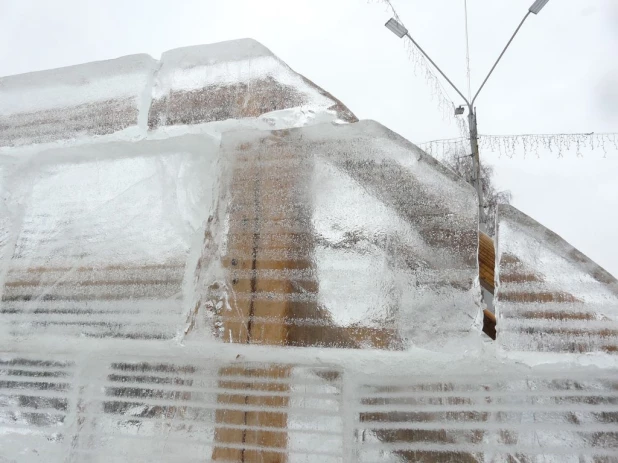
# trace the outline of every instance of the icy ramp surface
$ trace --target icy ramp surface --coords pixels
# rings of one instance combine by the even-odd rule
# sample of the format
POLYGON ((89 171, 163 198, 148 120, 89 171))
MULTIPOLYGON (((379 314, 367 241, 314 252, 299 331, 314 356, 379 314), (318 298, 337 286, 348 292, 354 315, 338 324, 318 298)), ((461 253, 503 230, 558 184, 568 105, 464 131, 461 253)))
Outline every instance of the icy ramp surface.
POLYGON ((498 234, 496 311, 498 318, 498 342, 506 349, 512 351, 570 353, 606 353, 615 354, 618 350, 618 281, 611 275, 557 235, 513 207, 500 205, 498 219, 498 234))

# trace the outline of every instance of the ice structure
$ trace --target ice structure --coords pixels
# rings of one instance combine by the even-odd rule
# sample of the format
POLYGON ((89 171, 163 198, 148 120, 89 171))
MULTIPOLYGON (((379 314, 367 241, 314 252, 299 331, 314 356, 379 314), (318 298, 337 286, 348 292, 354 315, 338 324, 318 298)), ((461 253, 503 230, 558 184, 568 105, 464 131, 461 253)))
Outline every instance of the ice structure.
MULTIPOLYGON (((0 462, 230 461, 235 462, 609 462, 618 459, 618 371, 605 333, 589 337, 587 358, 548 362, 512 360, 510 346, 540 349, 525 333, 512 330, 516 309, 509 299, 508 256, 514 255, 556 293, 574 296, 562 312, 600 314, 596 319, 577 318, 577 329, 590 332, 602 323, 615 323, 613 279, 562 243, 506 209, 499 227, 496 308, 503 329, 495 345, 480 332, 475 192, 422 151, 374 121, 358 121, 339 101, 290 69, 256 41, 242 40, 165 52, 160 62, 143 55, 0 79, 0 462), (529 250, 523 236, 535 238, 529 250)), ((560 357, 564 343, 544 344, 542 348, 560 357)))
POLYGON ((499 331, 498 342, 506 349, 514 351, 535 352, 571 353, 618 352, 618 281, 603 269, 557 235, 513 207, 500 205, 498 224, 498 237, 496 309, 499 331))

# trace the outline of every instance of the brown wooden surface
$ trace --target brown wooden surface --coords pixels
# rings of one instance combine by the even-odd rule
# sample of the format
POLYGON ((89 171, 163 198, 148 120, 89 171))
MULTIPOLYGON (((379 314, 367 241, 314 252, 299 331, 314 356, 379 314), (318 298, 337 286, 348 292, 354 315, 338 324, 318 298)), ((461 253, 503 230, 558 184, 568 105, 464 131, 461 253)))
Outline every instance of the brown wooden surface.
MULTIPOLYGON (((482 232, 479 232, 479 247, 478 251, 479 273, 479 279, 481 286, 492 294, 494 294, 495 286, 494 280, 495 274, 495 249, 493 239, 489 236, 482 232)), ((496 340, 496 315, 485 308, 483 320, 483 330, 491 339, 496 340)))
POLYGON ((236 462, 249 462, 282 463, 286 461, 287 435, 286 431, 288 398, 285 394, 290 390, 288 384, 269 383, 268 379, 276 380, 289 377, 289 368, 274 366, 262 368, 250 368, 240 365, 222 369, 219 375, 227 377, 219 382, 220 388, 243 390, 238 394, 219 394, 218 401, 220 408, 216 412, 215 448, 213 452, 213 460, 236 462), (272 409, 281 409, 281 411, 246 411, 225 409, 226 405, 255 407, 262 406, 272 409), (252 395, 253 391, 260 393, 267 391, 274 395, 252 395), (256 450, 251 448, 257 446, 264 447, 268 450, 256 450), (254 427, 267 427, 269 430, 255 430, 254 427), (250 449, 241 448, 245 443, 250 449), (259 382, 252 382, 253 378, 259 379, 259 382), (226 443, 233 447, 226 447, 226 443))
MULTIPOLYGON (((289 279, 261 277, 263 269, 277 272, 309 265, 293 259, 272 260, 272 251, 283 251, 291 255, 307 253, 307 243, 295 234, 280 230, 275 234, 267 212, 283 211, 293 199, 296 183, 293 175, 273 176, 267 167, 260 164, 262 148, 243 144, 239 150, 252 154, 239 159, 231 183, 233 190, 231 194, 234 217, 230 220, 228 257, 225 261, 228 267, 229 283, 232 287, 231 310, 223 312, 224 341, 285 346, 288 340, 288 324, 284 322, 290 314, 292 304, 288 296, 296 290, 289 279), (250 278, 237 278, 241 272, 250 274, 250 278), (275 297, 263 298, 261 294, 268 294, 275 297), (262 233, 266 227, 271 233, 262 233)), ((244 389, 248 393, 236 395, 223 394, 218 397, 222 408, 216 412, 217 425, 215 439, 218 444, 213 451, 213 460, 241 462, 257 461, 269 463, 282 463, 286 461, 287 433, 287 395, 290 385, 277 383, 230 382, 222 381, 219 386, 228 389, 244 389), (248 412, 224 409, 227 403, 281 408, 281 412, 248 412), (256 446, 279 450, 248 450, 240 448, 227 448, 225 444, 256 446), (249 391, 255 388, 273 391, 273 396, 253 396, 249 391), (269 431, 228 428, 229 424, 244 427, 269 427, 269 431)), ((289 376, 289 368, 271 366, 257 372, 261 378, 281 379, 289 376)), ((221 376, 238 375, 251 376, 256 373, 238 366, 221 370, 221 376)), ((282 153, 283 159, 290 156, 282 153)))
POLYGON ((496 340, 496 319, 495 314, 486 309, 483 312, 484 316, 483 325, 483 330, 491 339, 496 340))
POLYGON ((482 287, 493 294, 495 285, 494 281, 495 263, 495 251, 493 239, 484 233, 479 232, 479 247, 478 251, 479 273, 480 283, 482 287))

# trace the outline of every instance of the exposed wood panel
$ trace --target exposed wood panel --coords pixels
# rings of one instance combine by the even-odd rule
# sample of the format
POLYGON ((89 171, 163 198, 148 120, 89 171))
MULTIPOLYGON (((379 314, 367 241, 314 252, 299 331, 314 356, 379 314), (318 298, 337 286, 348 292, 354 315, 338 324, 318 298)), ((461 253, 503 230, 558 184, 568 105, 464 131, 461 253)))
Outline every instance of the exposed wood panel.
POLYGON ((479 246, 478 251, 479 273, 480 283, 485 289, 493 294, 494 292, 495 249, 493 239, 484 233, 479 232, 479 246))
MULTIPOLYGON (((489 236, 482 232, 479 232, 479 247, 478 251, 479 273, 479 279, 481 286, 493 295, 495 288, 494 276, 495 278, 495 249, 493 239, 489 236)), ((485 309, 483 320, 483 330, 491 339, 496 340, 496 321, 495 314, 485 309)))
MULTIPOLYGON (((300 264, 294 259, 270 260, 273 250, 281 251, 292 256, 309 252, 306 240, 299 240, 297 234, 291 233, 262 234, 264 222, 269 222, 269 217, 262 211, 284 211, 288 207, 297 185, 291 172, 283 176, 272 176, 267 167, 261 164, 262 147, 253 148, 248 143, 240 146, 240 152, 252 151, 250 155, 237 160, 232 176, 231 209, 236 210, 239 203, 245 206, 238 211, 241 215, 230 220, 228 257, 226 261, 231 284, 234 290, 231 302, 233 310, 223 313, 224 340, 231 342, 274 345, 286 345, 288 338, 288 325, 285 321, 289 317, 292 301, 290 294, 296 291, 289 279, 276 279, 264 277, 263 269, 276 273, 287 269, 310 266, 307 262, 300 264), (250 273, 250 278, 240 279, 236 275, 250 273), (259 295, 269 295, 265 299, 259 295)), ((287 461, 285 449, 287 445, 287 397, 275 393, 289 393, 289 384, 270 384, 274 396, 254 396, 250 394, 229 395, 219 396, 222 407, 216 414, 217 427, 215 436, 218 444, 213 451, 213 460, 243 462, 254 461, 280 463, 287 461), (224 409, 228 403, 281 408, 281 412, 263 411, 250 411, 242 412, 224 409), (260 431, 249 429, 227 428, 229 424, 244 427, 269 427, 271 431, 260 431), (247 445, 251 450, 225 447, 227 443, 237 447, 247 445), (263 447, 271 450, 254 450, 255 447, 263 447)), ((289 368, 272 367, 258 372, 261 377, 277 379, 289 376, 289 368)), ((263 383, 230 383, 222 381, 225 388, 251 390, 257 387, 266 390, 263 383)), ((238 374, 238 366, 221 370, 222 377, 238 374)), ((283 152, 281 158, 290 158, 291 154, 283 152)), ((242 375, 252 373, 242 369, 242 375)))
POLYGON ((220 387, 230 390, 239 389, 240 394, 219 394, 218 401, 221 408, 216 411, 216 421, 215 440, 217 444, 213 452, 213 460, 235 462, 253 462, 282 463, 287 461, 285 450, 287 446, 287 415, 286 410, 289 399, 286 395, 289 391, 289 384, 269 383, 269 379, 275 380, 289 377, 290 367, 269 366, 264 368, 252 369, 241 365, 223 369, 219 374, 226 378, 218 383, 220 387), (229 410, 227 406, 234 408, 240 406, 255 407, 260 406, 267 407, 270 411, 257 411, 229 410), (257 446, 267 448, 270 450, 254 450, 257 446), (264 392, 272 392, 273 395, 257 395, 264 392), (255 430, 256 427, 265 427, 269 430, 255 430), (251 450, 241 448, 245 443, 251 450), (252 376, 260 381, 251 382, 252 376), (280 408, 281 412, 271 410, 280 408), (233 380, 238 376, 241 380, 233 380))
POLYGON ((496 319, 495 314, 486 309, 483 312, 484 316, 483 325, 483 330, 491 339, 496 340, 496 319))

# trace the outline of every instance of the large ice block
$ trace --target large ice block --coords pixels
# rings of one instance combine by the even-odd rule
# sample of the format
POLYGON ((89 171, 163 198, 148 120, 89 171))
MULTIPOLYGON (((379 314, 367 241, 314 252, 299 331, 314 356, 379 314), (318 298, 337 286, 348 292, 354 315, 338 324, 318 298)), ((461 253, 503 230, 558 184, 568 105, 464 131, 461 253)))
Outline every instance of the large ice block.
POLYGON ((618 281, 607 272, 557 235, 512 206, 501 205, 499 209, 496 264, 497 268, 495 301, 498 333, 497 340, 506 350, 517 351, 567 353, 618 352, 618 281))
MULTIPOLYGON (((202 238, 200 230, 209 212, 216 173, 217 142, 207 136, 185 136, 160 141, 114 142, 48 150, 22 162, 17 161, 7 174, 11 182, 11 196, 5 205, 9 214, 1 219, 11 226, 2 232, 9 235, 0 249, 4 255, 1 274, 0 333, 5 340, 43 339, 46 335, 61 339, 111 337, 169 339, 181 332, 183 325, 183 283, 190 249, 200 249, 193 242, 202 238)), ((189 273, 191 279, 195 265, 194 261, 189 273)))
POLYGON ((481 364, 470 361, 446 362, 429 357, 424 362, 390 354, 343 356, 336 350, 280 351, 241 346, 233 349, 197 351, 172 347, 164 352, 108 349, 93 355, 72 356, 44 353, 0 353, 0 460, 25 462, 53 462, 198 461, 319 463, 386 462, 553 462, 568 463, 616 461, 618 454, 618 376, 616 370, 581 368, 528 368, 515 364, 481 364), (273 370, 288 372, 285 376, 272 377, 273 370))
POLYGON ((348 109, 331 95, 291 69, 260 43, 251 39, 244 39, 226 42, 175 49, 165 52, 161 59, 160 68, 156 74, 149 123, 150 128, 256 117, 275 111, 293 108, 303 108, 310 113, 330 110, 343 120, 352 121, 357 119, 348 109))
MULTIPOLYGON (((205 294, 200 319, 215 314, 214 328, 225 341, 279 344, 404 349, 412 345, 460 349, 462 340, 470 331, 479 312, 477 249, 477 205, 472 188, 418 148, 373 121, 344 125, 323 124, 300 129, 268 132, 250 131, 225 134, 222 143, 223 157, 227 164, 218 225, 214 224, 213 236, 220 236, 221 269, 203 265, 201 291, 205 294)), ((213 249, 208 247, 204 255, 213 256, 213 249)))
POLYGON ((553 462, 567 463, 615 461, 618 456, 618 442, 616 438, 618 411, 615 389, 618 385, 616 371, 608 371, 567 369, 560 372, 539 368, 526 371, 512 364, 499 366, 484 373, 474 368, 457 373, 453 369, 440 375, 414 376, 409 375, 377 377, 373 375, 355 378, 356 393, 355 426, 357 438, 356 453, 347 461, 370 462, 441 462, 445 463, 510 462, 553 462))
POLYGON ((141 125, 145 132, 147 112, 150 102, 150 87, 156 61, 147 54, 126 56, 116 59, 0 78, 0 146, 16 146, 109 134, 141 125))

